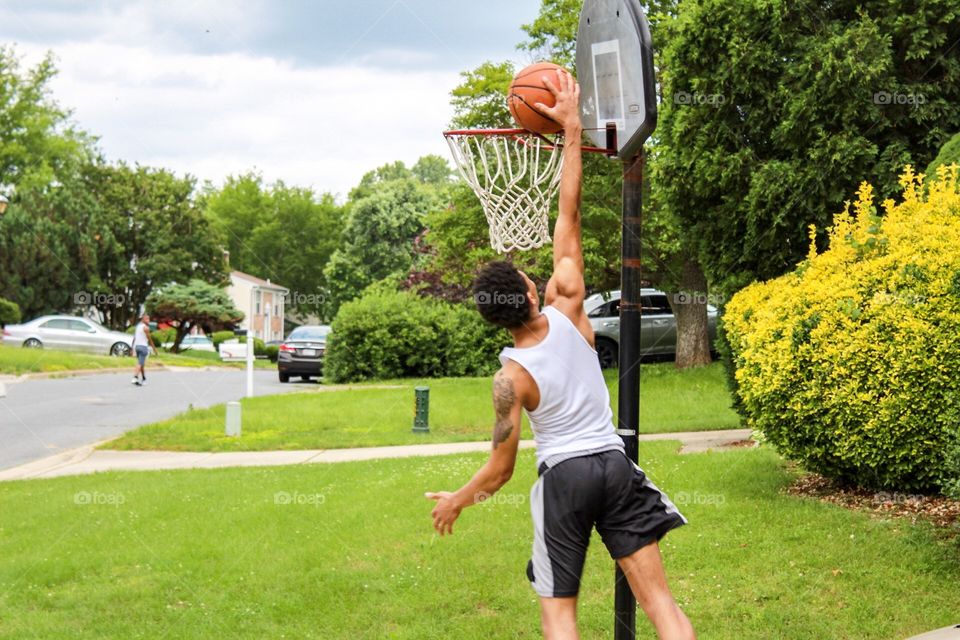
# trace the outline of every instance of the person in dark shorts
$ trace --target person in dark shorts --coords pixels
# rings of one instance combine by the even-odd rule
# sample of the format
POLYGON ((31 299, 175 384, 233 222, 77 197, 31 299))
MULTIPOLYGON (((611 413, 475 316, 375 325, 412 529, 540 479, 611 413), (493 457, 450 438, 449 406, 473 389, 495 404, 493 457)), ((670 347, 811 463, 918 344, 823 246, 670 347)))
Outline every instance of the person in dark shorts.
POLYGON ((150 351, 156 352, 156 348, 152 340, 149 328, 149 316, 144 314, 135 329, 132 344, 137 361, 134 372, 132 384, 142 386, 146 384, 145 369, 145 363, 150 351))
POLYGON ((582 127, 579 114, 579 86, 569 73, 558 71, 555 78, 545 79, 557 102, 553 109, 538 105, 543 113, 564 126, 563 170, 560 187, 559 214, 554 231, 554 271, 546 287, 542 312, 536 285, 509 262, 487 263, 474 281, 473 291, 478 310, 485 319, 510 331, 515 344, 500 353, 501 368, 494 377, 493 399, 496 417, 490 458, 468 483, 455 492, 430 492, 425 495, 436 503, 432 513, 434 528, 442 535, 453 532, 453 525, 463 509, 486 499, 508 482, 514 470, 521 428, 521 410, 527 413, 535 437, 539 477, 530 492, 534 537, 532 555, 526 574, 539 598, 543 633, 549 640, 577 638, 576 607, 582 571, 592 529, 596 527, 607 550, 622 569, 640 606, 654 625, 661 639, 694 639, 693 626, 676 603, 668 587, 658 543, 668 531, 687 522, 675 506, 625 454, 622 441, 614 429, 609 395, 594 347, 594 332, 583 310, 585 291, 580 225, 581 145, 582 127))

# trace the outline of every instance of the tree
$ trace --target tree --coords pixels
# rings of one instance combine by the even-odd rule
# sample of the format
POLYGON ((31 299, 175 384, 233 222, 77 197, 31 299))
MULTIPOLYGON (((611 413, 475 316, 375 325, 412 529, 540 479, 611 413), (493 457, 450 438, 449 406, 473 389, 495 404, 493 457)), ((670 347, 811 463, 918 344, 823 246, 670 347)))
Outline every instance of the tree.
POLYGON ((29 318, 42 313, 64 310, 73 305, 73 298, 85 288, 95 259, 89 217, 95 205, 86 192, 82 172, 93 156, 92 137, 73 127, 69 119, 70 113, 51 98, 49 85, 56 73, 50 54, 30 70, 23 70, 13 47, 0 47, 0 193, 11 200, 9 208, 0 219, 0 295, 18 304, 23 315, 29 318))
MULTIPOLYGON (((32 189, 45 188, 72 175, 78 166, 92 155, 92 137, 73 127, 69 120, 70 112, 57 104, 50 96, 49 84, 57 73, 50 53, 31 70, 21 70, 20 60, 13 48, 0 46, 0 189, 32 189)), ((11 193, 5 193, 14 200, 11 193)))
POLYGON ((453 128, 499 128, 511 126, 512 121, 505 98, 514 74, 514 68, 511 62, 494 63, 486 61, 474 70, 461 72, 462 82, 451 93, 451 101, 455 114, 451 124, 453 128))
POLYGON ((0 295, 17 303, 24 317, 31 318, 47 313, 62 312, 75 307, 90 291, 89 283, 96 269, 97 256, 96 231, 91 221, 98 206, 78 168, 76 173, 65 175, 59 184, 45 185, 29 184, 20 188, 5 214, 0 217, 0 295))
POLYGON ((435 207, 438 200, 437 192, 411 177, 383 180, 371 179, 352 192, 361 196, 350 204, 348 217, 339 248, 334 252, 324 270, 331 294, 334 314, 342 303, 357 297, 368 285, 387 276, 408 271, 413 260, 413 240, 423 229, 423 219, 427 211, 435 207))
POLYGON ((178 352, 182 340, 193 327, 203 327, 206 333, 210 333, 225 328, 231 327, 243 319, 244 314, 235 307, 232 301, 223 288, 197 279, 192 279, 186 284, 172 284, 162 287, 151 293, 146 302, 147 312, 159 322, 169 323, 176 326, 176 335, 171 351, 178 352))
POLYGON ((90 226, 95 229, 96 268, 89 284, 93 300, 109 326, 120 330, 134 323, 141 307, 157 284, 197 279, 216 284, 225 284, 226 277, 221 246, 210 231, 210 226, 193 200, 194 181, 191 177, 179 178, 166 170, 136 166, 132 168, 123 163, 113 165, 99 163, 90 167, 88 183, 98 205, 90 226), (106 296, 97 296, 97 292, 106 292, 106 296))
POLYGON ((411 172, 421 183, 433 185, 437 187, 443 187, 450 184, 452 173, 450 165, 445 158, 438 155, 431 154, 422 157, 411 167, 411 172))
POLYGON ((338 245, 343 225, 344 211, 330 194, 317 195, 309 189, 288 186, 279 181, 269 186, 264 185, 260 176, 248 173, 242 176, 229 178, 220 190, 208 187, 201 204, 221 243, 230 250, 230 267, 269 279, 290 289, 291 295, 287 302, 288 308, 298 313, 328 320, 332 317, 328 301, 329 293, 323 270, 338 245))
POLYGON ((681 3, 678 17, 670 23, 661 62, 662 100, 656 178, 665 205, 681 220, 709 277, 728 294, 752 280, 776 277, 804 258, 807 226, 812 223, 823 229, 829 225, 829 212, 838 211, 851 187, 864 179, 874 183, 883 197, 894 194, 903 165, 928 163, 951 132, 960 129, 960 53, 954 45, 960 37, 960 8, 954 1, 936 0, 906 10, 902 3, 800 0, 796 2, 696 0, 681 3))

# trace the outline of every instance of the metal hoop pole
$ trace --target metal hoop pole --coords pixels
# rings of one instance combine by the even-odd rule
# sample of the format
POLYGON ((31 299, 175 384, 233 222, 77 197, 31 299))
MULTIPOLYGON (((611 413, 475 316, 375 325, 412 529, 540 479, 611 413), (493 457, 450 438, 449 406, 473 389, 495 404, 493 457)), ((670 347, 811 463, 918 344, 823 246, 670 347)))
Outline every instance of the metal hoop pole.
MULTIPOLYGON (((644 153, 642 148, 637 156, 623 161, 623 209, 622 216, 620 325, 618 422, 617 431, 623 441, 627 457, 634 463, 638 462, 638 444, 641 326, 641 220, 644 153)), ((615 640, 635 640, 636 602, 627 579, 618 565, 615 571, 615 640)))

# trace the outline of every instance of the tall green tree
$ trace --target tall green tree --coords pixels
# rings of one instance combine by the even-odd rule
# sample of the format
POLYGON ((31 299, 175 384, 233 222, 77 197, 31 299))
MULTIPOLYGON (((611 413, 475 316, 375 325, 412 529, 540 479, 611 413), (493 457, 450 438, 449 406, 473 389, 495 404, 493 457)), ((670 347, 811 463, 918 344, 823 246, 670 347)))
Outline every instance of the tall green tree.
POLYGON ((208 187, 202 205, 222 244, 230 250, 230 267, 280 284, 291 290, 286 307, 297 313, 326 320, 332 319, 328 287, 323 270, 339 242, 343 226, 344 212, 329 193, 318 195, 308 189, 289 186, 280 181, 270 185, 264 185, 261 177, 253 173, 229 178, 219 191, 208 187))
POLYGON ((78 169, 71 173, 66 171, 61 181, 51 185, 26 183, 20 187, 5 214, 0 217, 0 296, 18 303, 25 320, 48 313, 68 311, 76 306, 90 290, 90 281, 97 268, 97 231, 92 221, 97 214, 99 206, 88 185, 85 172, 78 169))
POLYGON ((194 202, 194 180, 190 177, 179 178, 167 170, 135 166, 100 163, 89 168, 88 185, 96 200, 96 210, 90 226, 95 230, 96 269, 89 281, 93 301, 109 325, 120 330, 134 323, 140 308, 156 286, 173 281, 186 282, 194 278, 218 285, 226 284, 226 274, 221 246, 210 231, 210 225, 194 202))
POLYGON ((70 120, 70 112, 54 101, 49 85, 57 73, 50 54, 32 68, 24 68, 14 47, 0 47, 0 193, 11 201, 6 214, 0 217, 0 295, 18 304, 25 318, 48 312, 71 308, 74 295, 86 287, 95 259, 89 217, 96 204, 87 193, 83 171, 94 155, 92 137, 75 127, 70 120))
POLYGON ((30 70, 22 68, 20 58, 13 47, 0 46, 0 190, 13 200, 17 189, 41 189, 69 178, 83 162, 92 156, 92 138, 71 123, 69 111, 58 104, 51 96, 50 83, 57 73, 51 53, 30 70))
POLYGON ((691 0, 681 3, 678 17, 671 24, 661 60, 662 101, 655 178, 665 206, 678 216, 711 280, 729 293, 755 279, 768 279, 791 269, 806 253, 808 224, 825 228, 859 181, 874 183, 882 196, 896 193, 897 177, 906 163, 925 167, 960 122, 960 5, 950 0, 933 0, 921 3, 793 0, 691 0))
MULTIPOLYGON (((335 311, 343 303, 356 297, 369 285, 390 275, 407 273, 413 262, 414 240, 422 231, 424 216, 437 205, 440 196, 437 190, 418 181, 411 173, 408 177, 383 179, 366 178, 352 194, 360 196, 350 203, 348 216, 338 249, 334 252, 324 270, 335 311)), ((382 174, 388 177, 397 174, 392 169, 382 174)))

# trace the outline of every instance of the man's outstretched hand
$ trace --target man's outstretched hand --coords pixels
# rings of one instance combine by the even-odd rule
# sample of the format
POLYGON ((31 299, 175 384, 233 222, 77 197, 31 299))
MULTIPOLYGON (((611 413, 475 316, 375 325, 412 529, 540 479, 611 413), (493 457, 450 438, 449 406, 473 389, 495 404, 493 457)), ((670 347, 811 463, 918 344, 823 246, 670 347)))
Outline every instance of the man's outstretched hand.
POLYGON ((441 536, 453 533, 452 528, 454 523, 461 513, 462 509, 454 499, 454 493, 443 491, 441 492, 428 492, 424 494, 427 499, 435 500, 437 504, 432 511, 433 523, 435 529, 441 536))
POLYGON ((570 73, 565 70, 558 69, 553 79, 548 75, 543 76, 542 80, 547 88, 554 96, 556 101, 554 107, 548 107, 542 103, 537 103, 533 106, 544 115, 562 125, 565 131, 578 130, 582 128, 579 108, 580 86, 570 73))

